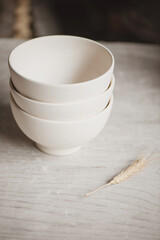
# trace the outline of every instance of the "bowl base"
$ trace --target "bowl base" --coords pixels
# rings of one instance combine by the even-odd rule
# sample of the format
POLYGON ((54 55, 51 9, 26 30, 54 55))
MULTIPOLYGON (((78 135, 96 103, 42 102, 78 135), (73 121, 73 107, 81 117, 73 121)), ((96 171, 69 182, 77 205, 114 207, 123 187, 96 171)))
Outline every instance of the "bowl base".
POLYGON ((59 156, 63 156, 72 154, 79 150, 81 148, 80 146, 78 147, 66 149, 55 149, 41 145, 37 143, 35 143, 38 149, 45 153, 52 155, 59 156))

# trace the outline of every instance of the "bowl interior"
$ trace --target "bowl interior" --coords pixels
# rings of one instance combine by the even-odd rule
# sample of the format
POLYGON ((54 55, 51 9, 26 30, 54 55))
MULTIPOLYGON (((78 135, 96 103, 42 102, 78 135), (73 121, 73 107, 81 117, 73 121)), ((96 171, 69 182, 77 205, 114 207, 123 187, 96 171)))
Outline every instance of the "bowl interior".
POLYGON ((17 73, 23 77, 33 81, 48 84, 67 84, 78 83, 88 81, 96 78, 102 75, 109 70, 112 64, 112 58, 110 53, 106 49, 106 48, 93 41, 83 38, 76 37, 70 36, 48 36, 34 39, 26 42, 20 45, 13 50, 9 58, 9 62, 13 70, 17 73))

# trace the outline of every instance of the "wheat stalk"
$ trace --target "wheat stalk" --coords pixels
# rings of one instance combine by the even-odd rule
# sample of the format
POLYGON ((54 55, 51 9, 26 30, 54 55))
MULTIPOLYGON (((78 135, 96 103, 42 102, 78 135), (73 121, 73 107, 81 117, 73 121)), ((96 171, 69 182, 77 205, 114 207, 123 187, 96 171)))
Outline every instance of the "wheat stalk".
POLYGON ((13 26, 14 38, 21 38, 30 39, 32 36, 32 31, 31 26, 32 20, 31 15, 31 11, 32 5, 31 7, 32 0, 17 0, 16 3, 17 5, 15 11, 15 20, 13 26))
POLYGON ((131 164, 125 169, 123 170, 111 180, 107 183, 96 189, 84 195, 87 196, 88 196, 108 186, 120 183, 128 179, 128 178, 136 173, 145 166, 148 160, 148 158, 147 157, 143 157, 135 161, 131 164))

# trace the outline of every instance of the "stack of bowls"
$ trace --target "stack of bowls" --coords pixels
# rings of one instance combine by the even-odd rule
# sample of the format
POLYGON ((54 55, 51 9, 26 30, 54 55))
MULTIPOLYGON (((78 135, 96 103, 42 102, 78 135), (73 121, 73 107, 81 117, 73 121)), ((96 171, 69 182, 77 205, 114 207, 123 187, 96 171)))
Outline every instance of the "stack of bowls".
POLYGON ((91 40, 79 37, 71 36, 46 36, 27 41, 15 48, 11 53, 9 57, 9 67, 11 75, 10 82, 10 100, 12 112, 16 122, 25 135, 26 135, 35 142, 38 148, 44 152, 55 155, 65 155, 73 153, 83 145, 97 136, 101 131, 105 125, 112 109, 113 99, 113 90, 115 82, 113 73, 114 65, 114 59, 112 54, 107 48, 100 44, 91 40))

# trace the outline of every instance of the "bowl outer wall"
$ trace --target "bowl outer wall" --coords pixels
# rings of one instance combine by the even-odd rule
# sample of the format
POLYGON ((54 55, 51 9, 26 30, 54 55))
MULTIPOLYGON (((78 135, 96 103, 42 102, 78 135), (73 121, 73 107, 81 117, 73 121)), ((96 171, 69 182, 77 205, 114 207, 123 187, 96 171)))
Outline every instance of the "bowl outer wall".
POLYGON ((77 147, 83 145, 87 142, 95 138, 101 131, 105 125, 107 121, 111 111, 113 103, 113 94, 111 100, 105 110, 93 117, 84 120, 68 122, 63 122, 43 120, 32 116, 26 113, 19 108, 14 101, 11 96, 10 99, 11 109, 14 117, 17 124, 24 134, 35 142, 44 146, 59 149, 63 149, 77 147))
POLYGON ((75 103, 67 104, 56 104, 40 102, 28 99, 18 93, 11 82, 10 83, 10 88, 12 96, 17 105, 24 111, 36 117, 48 120, 61 121, 69 121, 78 120, 90 117, 95 115, 99 112, 100 112, 105 108, 109 101, 114 88, 115 80, 114 76, 113 74, 110 87, 103 93, 94 98, 92 98, 88 100, 75 103))

